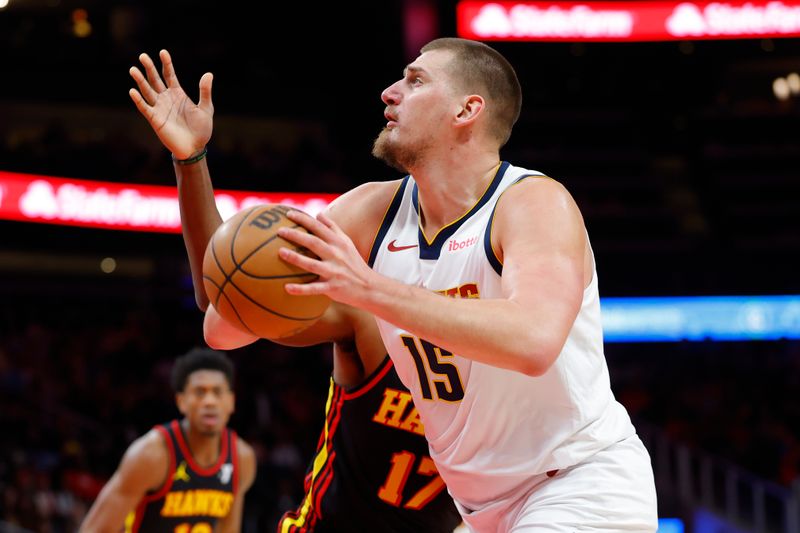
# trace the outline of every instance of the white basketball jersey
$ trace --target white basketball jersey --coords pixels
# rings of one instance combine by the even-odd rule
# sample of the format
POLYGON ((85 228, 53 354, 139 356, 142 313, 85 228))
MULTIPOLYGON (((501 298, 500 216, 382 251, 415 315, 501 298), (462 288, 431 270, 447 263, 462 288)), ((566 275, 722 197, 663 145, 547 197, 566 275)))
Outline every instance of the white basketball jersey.
MULTIPOLYGON (((536 475, 574 465, 598 451, 635 433, 627 412, 612 396, 604 352, 596 271, 584 292, 582 305, 562 351, 553 366, 542 376, 534 377, 472 361, 450 353, 379 318, 380 332, 402 381, 409 388, 424 425, 432 456, 453 497, 466 508, 479 511, 491 503, 511 502, 529 490, 536 475)), ((500 274, 503 268, 491 248, 491 225, 496 202, 508 187, 523 178, 545 179, 542 174, 503 163, 480 200, 461 218, 441 230, 430 244, 420 230, 417 187, 412 177, 405 177, 394 196, 372 247, 369 263, 377 272, 404 283, 459 298, 502 298, 500 274)))

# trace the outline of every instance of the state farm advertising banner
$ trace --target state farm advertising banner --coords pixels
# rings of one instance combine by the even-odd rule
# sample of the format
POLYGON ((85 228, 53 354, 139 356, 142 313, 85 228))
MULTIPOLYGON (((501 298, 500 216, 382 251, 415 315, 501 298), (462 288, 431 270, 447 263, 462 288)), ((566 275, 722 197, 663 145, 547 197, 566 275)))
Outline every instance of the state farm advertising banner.
MULTIPOLYGON (((181 228, 177 191, 177 187, 127 184, 51 177, 0 171, 0 219, 120 230, 179 233, 181 228)), ((217 190, 215 196, 217 206, 223 219, 229 218, 242 209, 263 203, 278 203, 288 205, 315 215, 326 207, 337 195, 331 194, 318 194, 217 190)))
POLYGON ((800 1, 704 2, 670 2, 664 1, 642 2, 491 2, 466 0, 457 4, 457 29, 459 36, 478 40, 547 41, 650 41, 795 37, 800 36, 800 1))

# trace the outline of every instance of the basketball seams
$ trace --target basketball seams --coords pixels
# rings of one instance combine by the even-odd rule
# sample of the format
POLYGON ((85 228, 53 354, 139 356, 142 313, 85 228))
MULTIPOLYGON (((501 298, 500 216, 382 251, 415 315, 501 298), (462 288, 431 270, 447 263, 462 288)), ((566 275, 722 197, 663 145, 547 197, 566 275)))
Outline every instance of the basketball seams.
MULTIPOLYGON (((216 299, 214 304, 215 308, 219 309, 219 300, 223 295, 241 324, 252 334, 258 335, 250 329, 232 302, 231 297, 224 292, 224 285, 229 283, 239 293, 256 306, 272 314, 288 320, 304 322, 304 321, 315 320, 321 317, 324 313, 316 316, 308 317, 294 317, 282 314, 261 304, 253 299, 241 290, 232 279, 232 276, 226 276, 225 282, 222 286, 210 276, 204 274, 203 279, 207 281, 218 290, 216 299)), ((295 277, 293 274, 291 277, 295 277)))
MULTIPOLYGON (((281 239, 288 245, 293 246, 296 251, 301 250, 298 246, 277 234, 271 235, 263 242, 251 250, 240 262, 236 260, 236 256, 234 250, 239 231, 250 216, 257 209, 264 206, 257 206, 250 209, 236 228, 231 239, 231 257, 234 267, 233 272, 225 275, 226 282, 230 280, 237 270, 246 276, 256 279, 271 279, 316 278, 320 277, 311 272, 299 272, 295 274, 283 274, 272 276, 260 276, 253 274, 244 269, 244 264, 248 261, 260 250, 272 242, 276 239, 281 239)), ((298 223, 293 226, 289 226, 290 229, 303 228, 298 223)), ((284 220, 289 220, 285 214, 281 214, 284 220)), ((271 208, 263 208, 268 211, 271 208)), ((219 269, 222 270, 222 265, 219 269)))
MULTIPOLYGON (((256 336, 260 336, 253 331, 251 329, 245 322, 231 300, 230 296, 229 296, 222 291, 220 291, 220 295, 224 296, 229 306, 234 313, 241 324, 246 328, 248 332, 256 336)), ((233 283, 230 284, 233 286, 233 283)))
MULTIPOLYGON (((290 245, 293 244, 276 234, 269 237, 255 248, 243 259, 241 263, 236 262, 235 258, 233 258, 235 264, 237 269, 242 270, 242 268, 247 261, 260 250, 264 247, 269 244, 276 239, 280 238, 290 245)), ((293 229, 301 226, 298 225, 294 225, 290 227, 293 229)))
POLYGON ((231 259, 234 265, 234 269, 230 274, 226 273, 216 253, 215 241, 216 233, 211 240, 211 249, 213 257, 225 279, 222 285, 218 287, 220 292, 218 294, 215 303, 215 307, 217 307, 220 295, 224 290, 225 285, 229 282, 230 278, 239 268, 234 253, 234 246, 237 235, 244 222, 251 213, 259 207, 257 206, 253 206, 242 219, 236 228, 232 237, 230 247, 231 247, 230 254, 231 259))
POLYGON ((239 272, 241 274, 254 279, 263 280, 277 280, 281 279, 304 278, 318 278, 317 275, 310 272, 304 273, 291 274, 268 276, 260 276, 251 274, 240 267, 239 272))
MULTIPOLYGON (((235 256, 235 244, 239 231, 247 220, 260 206, 251 208, 238 224, 231 239, 230 254, 234 267, 231 273, 226 273, 216 255, 215 240, 212 238, 212 254, 225 279, 221 286, 209 278, 213 285, 219 289, 214 307, 218 307, 220 297, 224 296, 239 320, 249 331, 253 333, 244 321, 229 297, 225 292, 225 286, 229 284, 248 300, 260 308, 279 317, 295 321, 307 321, 319 319, 323 314, 310 317, 295 317, 283 314, 267 307, 252 298, 238 287, 232 278, 239 271, 243 275, 257 279, 286 279, 312 277, 316 278, 317 274, 309 273, 302 273, 286 275, 266 276, 260 276, 254 275, 244 270, 243 265, 257 252, 280 236, 274 234, 265 240, 238 262, 235 256)), ((292 228, 301 227, 296 224, 292 228)))
MULTIPOLYGON (((318 277, 314 273, 301 273, 289 275, 271 276, 260 276, 249 273, 244 268, 245 263, 255 255, 256 253, 276 239, 282 239, 288 245, 293 246, 297 252, 301 249, 298 246, 284 239, 277 234, 273 234, 248 253, 240 262, 236 259, 234 251, 235 244, 239 231, 247 220, 253 213, 257 209, 262 208, 268 212, 272 207, 256 206, 249 210, 237 227, 231 240, 231 258, 234 264, 234 271, 226 277, 230 278, 237 270, 244 274, 255 279, 287 279, 293 277, 303 278, 304 277, 318 277)), ((288 227, 292 229, 303 228, 299 224, 295 224, 288 227)), ((284 220, 289 220, 283 212, 281 216, 284 220)))
MULTIPOLYGON (((287 245, 294 246, 295 250, 299 252, 300 248, 289 241, 284 239, 275 233, 251 251, 239 264, 236 261, 234 257, 233 260, 237 270, 239 270, 249 276, 259 279, 272 279, 269 277, 262 277, 251 274, 244 270, 244 266, 247 261, 253 257, 256 253, 276 239, 282 239, 287 245)), ((296 225, 292 226, 288 226, 292 229, 300 228, 302 226, 296 225)), ((303 273, 298 273, 297 276, 306 275, 303 273)))
POLYGON ((239 293, 252 303, 258 307, 275 315, 276 316, 290 320, 297 321, 304 321, 315 320, 323 316, 324 312, 318 315, 309 317, 294 317, 283 314, 267 307, 255 300, 241 289, 236 284, 233 280, 230 280, 230 285, 236 289, 239 293))
MULTIPOLYGON (((229 276, 225 272, 224 268, 222 266, 221 262, 217 256, 215 245, 215 238, 212 237, 211 244, 211 248, 212 256, 219 270, 222 273, 224 280, 221 286, 215 282, 211 278, 207 278, 214 283, 214 285, 218 290, 217 296, 214 302, 214 306, 218 308, 219 299, 224 289, 225 284, 227 284, 229 280, 229 276)), ((204 274, 204 280, 206 277, 204 274)))
POLYGON ((233 304, 229 296, 225 294, 219 284, 212 278, 204 274, 203 279, 208 281, 211 285, 218 289, 217 295, 216 299, 214 303, 214 307, 219 311, 219 301, 220 297, 224 296, 226 300, 238 319, 241 324, 252 334, 256 335, 256 333, 251 330, 243 320, 233 304))
POLYGON ((212 277, 207 275, 203 275, 203 279, 206 280, 213 286, 217 289, 217 294, 215 299, 213 303, 215 308, 218 307, 219 298, 222 291, 221 287, 212 277))
POLYGON ((289 282, 306 283, 319 279, 318 275, 293 266, 279 258, 277 249, 284 246, 313 257, 313 253, 276 234, 281 226, 306 231, 302 226, 288 219, 283 211, 275 212, 274 207, 261 205, 246 209, 227 223, 227 228, 222 232, 218 230, 212 238, 207 252, 203 280, 210 298, 220 313, 234 324, 259 337, 274 338, 295 334, 325 315, 325 311, 315 299, 305 302, 305 298, 292 296, 285 293, 284 285, 289 282), (305 313, 319 313, 311 316, 295 316, 294 312, 305 313), (254 261, 248 270, 248 261, 254 261), (235 257, 241 251, 242 257, 235 257), (211 296, 216 289, 217 294, 211 296))
MULTIPOLYGON (((240 265, 237 261, 235 255, 235 244, 239 231, 246 221, 254 211, 258 209, 263 206, 253 206, 241 220, 237 226, 231 239, 230 246, 230 256, 234 264, 234 272, 239 269, 240 265)), ((242 265, 244 263, 249 255, 242 261, 242 265)))

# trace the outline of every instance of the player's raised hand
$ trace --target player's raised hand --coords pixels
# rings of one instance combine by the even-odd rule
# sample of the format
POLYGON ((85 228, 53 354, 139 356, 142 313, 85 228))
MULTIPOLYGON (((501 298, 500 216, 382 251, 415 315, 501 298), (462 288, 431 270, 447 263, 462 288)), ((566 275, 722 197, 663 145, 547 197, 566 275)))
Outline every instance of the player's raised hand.
POLYGON ((146 54, 141 54, 139 58, 146 74, 146 77, 137 66, 131 67, 130 72, 139 89, 131 88, 129 94, 137 108, 148 121, 166 148, 170 150, 177 159, 185 159, 203 149, 210 139, 213 127, 213 107, 211 96, 213 77, 212 73, 205 73, 201 78, 199 84, 199 104, 194 104, 179 84, 170 55, 166 50, 161 50, 159 54, 162 65, 163 80, 158 72, 152 59, 146 54))

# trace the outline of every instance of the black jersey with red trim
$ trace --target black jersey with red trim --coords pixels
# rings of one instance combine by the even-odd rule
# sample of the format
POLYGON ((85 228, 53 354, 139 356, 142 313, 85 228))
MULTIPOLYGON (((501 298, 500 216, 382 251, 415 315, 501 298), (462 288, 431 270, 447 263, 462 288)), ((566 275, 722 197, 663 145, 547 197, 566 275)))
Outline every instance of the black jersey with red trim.
POLYGON ((220 451, 218 461, 209 468, 203 468, 198 465, 191 454, 179 422, 175 421, 153 427, 162 434, 169 451, 169 475, 163 487, 156 492, 146 495, 126 519, 125 532, 170 533, 211 533, 220 519, 228 515, 232 508, 238 482, 237 436, 234 431, 225 429, 221 436, 220 451))
POLYGON ((403 386, 388 355, 377 370, 360 386, 346 391, 331 379, 326 409, 326 419, 315 457, 310 466, 305 483, 306 494, 299 508, 284 515, 278 525, 278 533, 368 532, 412 532, 451 533, 461 523, 461 519, 430 457, 422 423, 407 388, 403 386))

